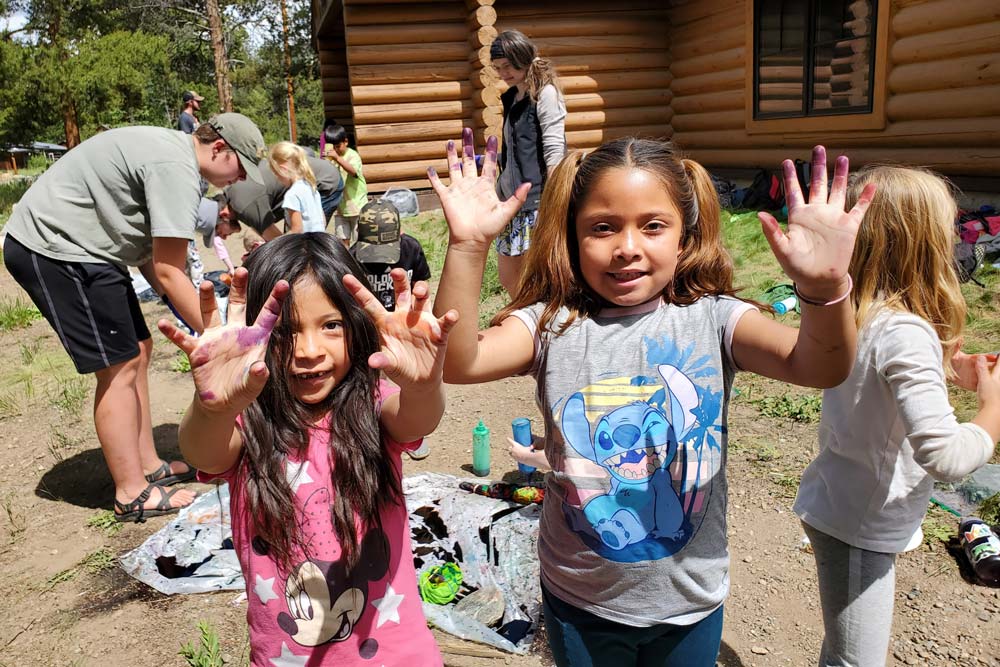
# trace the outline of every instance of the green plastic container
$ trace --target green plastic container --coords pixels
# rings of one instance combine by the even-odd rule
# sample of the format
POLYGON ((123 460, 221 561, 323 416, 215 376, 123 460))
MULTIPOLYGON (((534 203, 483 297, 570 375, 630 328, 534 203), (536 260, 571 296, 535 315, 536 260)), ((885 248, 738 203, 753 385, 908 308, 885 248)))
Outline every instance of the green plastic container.
POLYGON ((477 425, 473 430, 473 471, 476 476, 485 477, 489 475, 490 471, 490 449, 489 430, 480 418, 477 425))

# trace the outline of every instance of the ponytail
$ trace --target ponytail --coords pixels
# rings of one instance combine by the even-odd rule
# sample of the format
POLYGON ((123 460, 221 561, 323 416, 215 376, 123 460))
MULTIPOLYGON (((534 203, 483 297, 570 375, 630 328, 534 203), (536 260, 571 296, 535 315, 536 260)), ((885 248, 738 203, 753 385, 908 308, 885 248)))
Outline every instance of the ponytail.
POLYGON ((707 294, 733 294, 733 269, 731 260, 721 241, 720 205, 717 194, 708 172, 698 163, 689 159, 680 159, 685 177, 676 194, 676 198, 684 216, 684 238, 673 281, 666 288, 665 297, 670 303, 688 304, 707 294))

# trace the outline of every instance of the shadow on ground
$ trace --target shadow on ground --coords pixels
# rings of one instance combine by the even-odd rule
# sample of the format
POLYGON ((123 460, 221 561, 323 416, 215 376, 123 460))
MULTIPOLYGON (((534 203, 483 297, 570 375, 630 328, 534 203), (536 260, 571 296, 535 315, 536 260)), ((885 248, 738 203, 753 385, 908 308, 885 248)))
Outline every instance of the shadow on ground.
MULTIPOLYGON (((114 494, 114 485, 100 448, 93 448, 76 454, 57 463, 41 477, 35 489, 36 495, 42 498, 64 502, 77 506, 95 509, 107 509, 111 507, 114 494)), ((177 442, 177 424, 163 424, 156 426, 153 430, 154 441, 158 452, 166 461, 180 458, 177 442)))

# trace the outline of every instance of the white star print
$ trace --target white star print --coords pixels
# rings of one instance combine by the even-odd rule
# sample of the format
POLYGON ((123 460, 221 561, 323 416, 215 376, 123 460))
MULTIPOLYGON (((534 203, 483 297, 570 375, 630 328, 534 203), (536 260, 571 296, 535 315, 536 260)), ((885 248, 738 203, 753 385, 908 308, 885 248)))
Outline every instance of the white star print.
POLYGON ((256 578, 254 589, 261 603, 266 605, 268 601, 279 598, 273 589, 275 578, 264 579, 258 574, 256 578))
POLYGON ((275 667, 306 667, 309 654, 300 656, 294 654, 284 641, 282 647, 280 656, 276 658, 271 658, 270 662, 275 667))
POLYGON ((400 619, 398 609, 405 596, 400 594, 396 594, 390 585, 388 585, 384 596, 379 599, 372 600, 371 604, 378 610, 378 614, 376 626, 378 629, 386 622, 391 621, 400 624, 400 619))
POLYGON ((309 465, 308 461, 297 463, 286 460, 286 478, 293 492, 297 492, 300 485, 312 483, 315 481, 309 475, 307 470, 309 465))

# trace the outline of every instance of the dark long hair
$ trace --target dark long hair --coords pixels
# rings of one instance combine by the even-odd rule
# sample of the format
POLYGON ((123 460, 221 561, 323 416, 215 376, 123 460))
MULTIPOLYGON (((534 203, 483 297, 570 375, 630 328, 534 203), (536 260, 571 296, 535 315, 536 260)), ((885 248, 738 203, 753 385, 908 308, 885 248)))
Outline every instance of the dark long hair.
POLYGON ((333 525, 349 566, 357 562, 359 547, 356 520, 363 530, 380 525, 379 510, 402 499, 400 480, 385 450, 375 402, 379 372, 368 367, 368 357, 380 348, 379 335, 373 322, 343 285, 343 275, 350 273, 367 286, 365 272, 338 240, 325 233, 287 234, 258 248, 248 258, 247 322, 254 321, 277 281, 284 278, 293 286, 270 338, 265 360, 271 375, 259 397, 243 412, 243 453, 239 462, 242 484, 234 493, 245 493, 255 535, 263 540, 280 567, 287 569, 295 546, 309 554, 309 545, 303 541, 299 522, 302 511, 284 474, 289 453, 303 454, 308 444, 308 431, 319 415, 329 414, 330 447, 328 451, 334 494, 331 510, 333 525), (350 369, 322 403, 312 407, 296 401, 290 389, 289 369, 294 354, 295 290, 302 281, 314 281, 343 316, 350 369))
POLYGON ((606 171, 617 168, 640 169, 656 176, 673 199, 683 217, 681 252, 672 281, 663 289, 663 298, 669 303, 688 305, 705 296, 734 294, 732 260, 722 244, 719 200, 708 173, 699 163, 683 158, 670 142, 627 137, 608 142, 588 154, 577 151, 569 153, 549 176, 541 200, 536 224, 519 285, 510 304, 493 318, 496 325, 515 310, 539 302, 547 303, 539 323, 539 330, 545 330, 563 305, 570 310, 570 316, 556 333, 561 333, 578 317, 594 316, 602 306, 602 301, 582 277, 576 233, 576 215, 594 185, 606 171))

